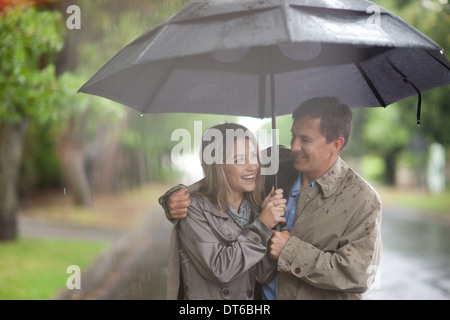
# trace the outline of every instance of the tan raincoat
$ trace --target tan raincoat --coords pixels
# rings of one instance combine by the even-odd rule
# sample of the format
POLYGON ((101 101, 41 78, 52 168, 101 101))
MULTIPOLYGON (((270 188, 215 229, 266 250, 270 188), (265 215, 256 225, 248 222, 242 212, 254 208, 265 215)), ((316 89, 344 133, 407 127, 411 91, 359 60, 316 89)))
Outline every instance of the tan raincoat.
POLYGON ((299 198, 290 239, 284 248, 278 261, 279 279, 278 284, 277 299, 360 299, 362 293, 368 289, 374 280, 379 264, 382 248, 380 231, 381 217, 381 201, 379 196, 373 188, 340 158, 336 162, 323 176, 316 180, 314 187, 302 189, 299 198))

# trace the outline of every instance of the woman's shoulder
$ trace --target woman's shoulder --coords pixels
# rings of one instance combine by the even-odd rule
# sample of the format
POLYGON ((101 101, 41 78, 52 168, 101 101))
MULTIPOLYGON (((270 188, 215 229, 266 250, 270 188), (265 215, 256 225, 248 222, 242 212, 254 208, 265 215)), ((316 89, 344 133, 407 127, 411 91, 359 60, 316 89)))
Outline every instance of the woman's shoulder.
POLYGON ((214 206, 211 202, 206 196, 199 192, 192 192, 190 196, 191 203, 190 206, 196 209, 198 209, 210 211, 214 208, 214 206))
POLYGON ((191 206, 202 206, 206 205, 211 202, 204 196, 204 195, 199 192, 192 192, 190 195, 191 206))
POLYGON ((193 192, 190 196, 191 202, 189 211, 195 212, 210 213, 215 215, 219 214, 219 210, 218 206, 212 203, 210 199, 201 193, 199 192, 193 192))

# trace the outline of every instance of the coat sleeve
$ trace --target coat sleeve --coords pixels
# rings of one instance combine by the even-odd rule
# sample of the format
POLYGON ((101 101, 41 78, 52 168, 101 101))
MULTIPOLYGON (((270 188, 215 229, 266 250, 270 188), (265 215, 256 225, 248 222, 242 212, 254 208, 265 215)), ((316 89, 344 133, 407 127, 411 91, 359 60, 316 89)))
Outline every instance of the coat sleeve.
POLYGON ((262 260, 257 264, 256 269, 256 281, 261 284, 269 283, 268 282, 272 279, 275 274, 277 270, 277 260, 270 258, 268 254, 266 254, 262 260))
MULTIPOLYGON (((182 184, 178 184, 167 191, 161 196, 159 197, 158 201, 161 206, 163 209, 166 217, 171 223, 176 224, 178 220, 173 218, 172 217, 169 212, 167 208, 166 203, 167 199, 175 192, 183 188, 186 188, 186 186, 182 184)), ((198 191, 201 186, 204 180, 200 180, 188 187, 188 192, 194 192, 198 191)))
POLYGON ((211 213, 204 210, 204 200, 200 197, 196 196, 192 197, 187 218, 180 221, 179 226, 180 245, 191 262, 199 273, 209 280, 223 283, 231 281, 244 273, 257 264, 266 254, 268 242, 273 232, 257 218, 249 227, 242 229, 242 233, 238 236, 236 240, 228 243, 224 243, 218 240, 216 227, 213 226, 211 213))
POLYGON ((177 219, 173 219, 170 214, 168 210, 166 205, 166 201, 171 194, 181 189, 187 187, 184 185, 182 183, 171 188, 167 191, 161 196, 159 197, 158 201, 161 206, 163 209, 166 217, 171 223, 175 223, 177 219))
POLYGON ((323 251, 313 245, 293 236, 289 240, 283 250, 278 261, 278 270, 290 273, 313 286, 323 289, 355 293, 363 293, 369 289, 375 278, 375 274, 378 268, 382 249, 380 230, 381 218, 381 202, 378 197, 372 201, 366 201, 342 236, 341 241, 346 244, 332 252, 323 251))

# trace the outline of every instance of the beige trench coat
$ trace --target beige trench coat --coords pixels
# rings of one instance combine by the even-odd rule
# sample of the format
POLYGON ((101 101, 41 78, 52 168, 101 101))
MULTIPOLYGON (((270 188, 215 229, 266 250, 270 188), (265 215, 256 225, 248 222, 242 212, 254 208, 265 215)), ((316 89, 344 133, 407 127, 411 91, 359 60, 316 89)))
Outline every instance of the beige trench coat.
POLYGON ((241 229, 225 212, 221 212, 204 197, 194 193, 191 197, 191 204, 187 218, 175 223, 172 234, 169 254, 168 299, 253 299, 255 294, 255 282, 264 283, 271 279, 276 270, 276 261, 266 256, 268 242, 272 234, 271 230, 256 218, 257 213, 253 211, 253 221, 248 227, 241 229), (181 284, 184 292, 178 292, 181 284), (180 278, 182 272, 184 276, 180 278))
POLYGON ((336 162, 323 176, 316 180, 314 187, 303 189, 299 198, 290 239, 284 248, 278 261, 279 278, 278 285, 277 299, 360 299, 362 293, 368 289, 374 280, 379 265, 382 248, 380 231, 381 217, 381 199, 375 190, 340 158, 336 162))

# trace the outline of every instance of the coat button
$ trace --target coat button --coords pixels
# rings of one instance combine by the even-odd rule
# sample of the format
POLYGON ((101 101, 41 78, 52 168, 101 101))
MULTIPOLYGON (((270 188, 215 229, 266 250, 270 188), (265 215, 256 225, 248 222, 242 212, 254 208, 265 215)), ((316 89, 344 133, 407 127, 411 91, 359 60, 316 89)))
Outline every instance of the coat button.
POLYGON ((225 298, 229 296, 230 296, 231 292, 232 291, 228 288, 222 288, 221 292, 222 292, 223 297, 225 297, 225 298))
POLYGON ((295 267, 294 273, 296 274, 300 274, 301 273, 301 269, 297 267, 296 269, 295 267))
POLYGON ((253 290, 249 290, 251 289, 247 290, 246 294, 249 299, 253 298, 253 290))
POLYGON ((261 240, 260 236, 256 235, 253 237, 253 241, 256 243, 260 243, 261 241, 261 240))

